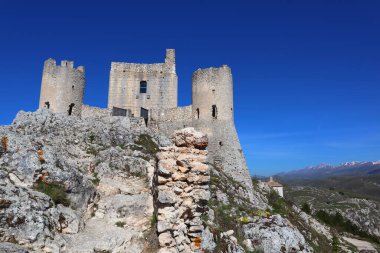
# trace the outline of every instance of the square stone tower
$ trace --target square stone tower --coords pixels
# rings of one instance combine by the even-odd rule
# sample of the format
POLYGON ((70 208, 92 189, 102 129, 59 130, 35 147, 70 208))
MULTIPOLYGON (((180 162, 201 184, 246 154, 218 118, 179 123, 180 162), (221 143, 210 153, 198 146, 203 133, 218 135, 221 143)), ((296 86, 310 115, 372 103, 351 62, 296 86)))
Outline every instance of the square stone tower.
POLYGON ((178 79, 175 67, 175 53, 174 49, 167 49, 165 63, 145 64, 112 62, 110 74, 109 86, 108 109, 111 110, 115 107, 130 110, 131 114, 136 117, 144 117, 143 113, 150 109, 173 108, 177 108, 177 101, 178 79))

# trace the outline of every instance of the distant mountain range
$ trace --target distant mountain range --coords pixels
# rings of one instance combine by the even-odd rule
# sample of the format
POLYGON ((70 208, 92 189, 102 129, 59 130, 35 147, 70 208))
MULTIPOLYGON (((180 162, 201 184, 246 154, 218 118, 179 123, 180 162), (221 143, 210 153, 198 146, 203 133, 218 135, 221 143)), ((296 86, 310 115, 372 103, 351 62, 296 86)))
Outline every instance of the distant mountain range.
POLYGON ((380 160, 375 162, 348 162, 335 166, 327 164, 322 164, 315 166, 309 166, 303 169, 280 173, 274 176, 283 178, 304 179, 306 180, 311 179, 319 179, 328 177, 344 175, 345 176, 358 176, 369 175, 380 174, 380 160))
POLYGON ((307 167, 303 169, 280 173, 274 176, 276 179, 285 185, 294 186, 309 186, 343 190, 357 193, 364 198, 374 198, 380 201, 380 161, 376 161, 374 162, 349 162, 334 166, 333 165, 323 164, 307 167))

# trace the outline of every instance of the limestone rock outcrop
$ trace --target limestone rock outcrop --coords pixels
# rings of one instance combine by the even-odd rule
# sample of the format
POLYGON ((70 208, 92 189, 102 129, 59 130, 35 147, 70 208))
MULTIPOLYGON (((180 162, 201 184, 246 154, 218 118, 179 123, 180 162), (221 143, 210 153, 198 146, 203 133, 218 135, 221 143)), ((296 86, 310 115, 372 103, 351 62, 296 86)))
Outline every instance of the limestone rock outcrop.
POLYGON ((155 233, 151 228, 151 218, 153 214, 153 199, 150 184, 155 165, 155 154, 160 146, 167 145, 169 139, 147 129, 142 119, 140 123, 125 117, 106 117, 98 119, 82 119, 51 113, 45 110, 34 113, 20 112, 11 126, 0 126, 0 139, 4 140, 0 156, 0 252, 45 252, 62 253, 81 252, 85 253, 100 252, 138 253, 148 246, 145 237, 150 236, 154 239, 148 240, 154 244, 155 233))
POLYGON ((311 249, 308 248, 305 240, 303 236, 296 228, 291 225, 289 221, 283 218, 279 215, 273 215, 269 217, 257 219, 252 222, 248 224, 243 226, 244 232, 247 239, 246 241, 248 246, 254 245, 258 246, 266 252, 270 253, 285 252, 311 252, 311 249))

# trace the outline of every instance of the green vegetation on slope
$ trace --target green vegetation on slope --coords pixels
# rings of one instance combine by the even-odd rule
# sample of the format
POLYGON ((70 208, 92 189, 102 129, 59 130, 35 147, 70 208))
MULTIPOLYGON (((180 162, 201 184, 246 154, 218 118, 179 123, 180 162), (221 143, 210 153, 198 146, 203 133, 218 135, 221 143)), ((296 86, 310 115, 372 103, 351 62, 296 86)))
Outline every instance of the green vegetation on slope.
POLYGON ((35 188, 36 190, 45 194, 49 196, 53 201, 56 205, 61 204, 65 206, 70 206, 70 201, 65 191, 64 187, 61 186, 57 184, 49 184, 40 180, 36 182, 35 188))
POLYGON ((138 136, 137 140, 135 140, 135 143, 143 148, 141 151, 147 154, 149 154, 153 156, 158 152, 159 152, 159 148, 157 144, 155 143, 149 135, 145 134, 142 134, 138 136))
POLYGON ((327 212, 323 210, 319 210, 313 215, 320 221, 321 221, 337 230, 339 232, 347 232, 361 237, 362 238, 368 239, 374 242, 379 243, 380 243, 380 239, 375 236, 371 235, 368 233, 362 230, 356 225, 349 220, 344 218, 339 211, 334 214, 330 214, 327 212))
MULTIPOLYGON (((220 191, 226 195, 228 199, 228 203, 223 203, 213 198, 209 200, 208 206, 214 210, 214 224, 208 227, 213 234, 217 247, 212 251, 216 253, 221 252, 225 252, 228 250, 228 246, 226 242, 220 238, 220 233, 230 230, 234 230, 234 236, 238 239, 238 244, 244 248, 243 242, 244 238, 242 227, 247 221, 246 217, 251 216, 251 217, 255 216, 258 210, 252 206, 248 200, 240 195, 238 189, 240 188, 244 189, 244 187, 238 182, 224 173, 223 171, 216 169, 211 173, 211 186, 212 196, 216 196, 216 191, 220 191)), ((207 224, 207 217, 202 217, 203 221, 207 224)))

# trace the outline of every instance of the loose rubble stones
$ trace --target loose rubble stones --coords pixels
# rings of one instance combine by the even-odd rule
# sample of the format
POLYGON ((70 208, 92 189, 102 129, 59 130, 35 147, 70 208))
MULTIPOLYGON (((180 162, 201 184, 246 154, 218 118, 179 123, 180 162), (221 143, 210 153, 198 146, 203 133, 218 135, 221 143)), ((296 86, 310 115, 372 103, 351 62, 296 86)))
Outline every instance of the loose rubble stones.
POLYGON ((157 211, 157 230, 159 234, 159 241, 163 252, 202 252, 201 247, 201 238, 204 228, 201 217, 208 209, 207 202, 210 197, 209 187, 210 177, 209 167, 205 164, 207 157, 207 151, 203 149, 207 148, 207 136, 190 128, 186 128, 182 130, 174 132, 172 139, 175 146, 165 147, 161 148, 161 152, 156 155, 159 160, 156 172, 157 195, 156 199, 157 211))

